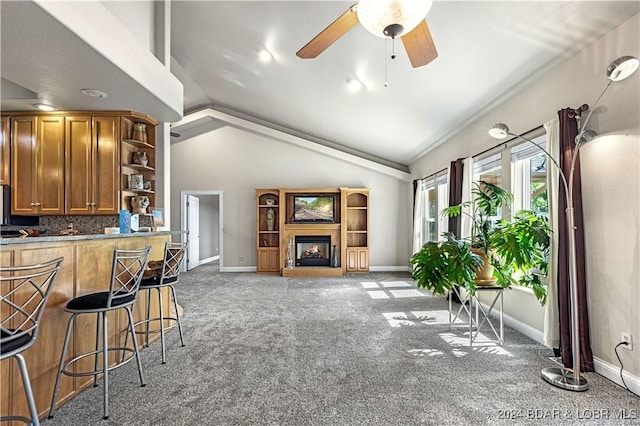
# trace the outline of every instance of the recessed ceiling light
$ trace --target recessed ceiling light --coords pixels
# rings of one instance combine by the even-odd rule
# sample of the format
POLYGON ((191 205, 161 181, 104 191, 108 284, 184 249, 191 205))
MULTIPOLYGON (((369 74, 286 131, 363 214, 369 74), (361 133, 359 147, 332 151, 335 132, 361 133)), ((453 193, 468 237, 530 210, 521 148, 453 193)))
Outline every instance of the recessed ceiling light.
POLYGON ((348 79, 347 82, 347 87, 349 91, 354 93, 359 91, 363 89, 364 85, 360 80, 356 79, 348 79))
POLYGON ((52 111, 56 108, 53 106, 48 104, 42 103, 36 103, 32 105, 42 111, 52 111))
POLYGON ((107 98, 108 96, 105 92, 95 89, 83 89, 82 88, 81 93, 87 96, 95 98, 107 98))
POLYGON ((266 49, 261 49, 260 51, 259 49, 258 55, 259 59, 263 62, 269 62, 273 59, 273 55, 266 49))

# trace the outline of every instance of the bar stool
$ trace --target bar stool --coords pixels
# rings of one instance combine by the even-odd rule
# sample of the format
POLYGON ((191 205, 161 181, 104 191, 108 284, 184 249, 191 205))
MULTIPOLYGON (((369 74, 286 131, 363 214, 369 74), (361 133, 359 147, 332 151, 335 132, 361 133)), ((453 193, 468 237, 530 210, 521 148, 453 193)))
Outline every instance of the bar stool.
POLYGON ((39 327, 39 323, 64 258, 58 258, 44 263, 26 266, 8 267, 0 268, 1 273, 0 280, 0 361, 15 356, 20 372, 31 419, 21 416, 15 416, 1 417, 0 421, 19 421, 38 426, 40 424, 26 364, 22 352, 28 349, 35 343, 39 327))
POLYGON ((136 323, 135 326, 144 326, 144 331, 136 331, 136 334, 140 334, 145 336, 145 347, 149 347, 149 336, 153 333, 160 333, 161 344, 162 364, 166 364, 165 331, 175 327, 177 325, 182 346, 185 346, 183 336, 174 285, 178 282, 184 255, 188 244, 166 242, 161 275, 155 277, 143 279, 141 283, 141 290, 148 290, 147 297, 147 311, 145 319, 136 323), (163 311, 162 288, 169 287, 175 312, 175 316, 171 316, 165 317, 163 311), (151 294, 154 289, 158 292, 159 317, 151 318, 150 306, 151 304, 151 294), (159 328, 150 330, 150 323, 159 321, 159 328), (165 326, 165 320, 173 321, 173 325, 165 326))
POLYGON ((138 369, 141 386, 145 385, 137 342, 134 335, 132 307, 136 300, 142 276, 147 263, 151 247, 138 250, 115 250, 112 264, 111 281, 108 291, 87 294, 70 300, 63 310, 72 314, 68 322, 48 418, 52 418, 54 414, 57 396, 61 375, 74 376, 94 376, 94 386, 97 386, 98 375, 103 374, 104 383, 103 394, 103 418, 108 420, 109 414, 108 406, 109 378, 109 371, 127 363, 135 356, 138 365, 138 369), (68 362, 64 363, 74 321, 79 314, 93 314, 97 315, 95 350, 77 356, 68 362), (127 340, 123 347, 109 347, 108 342, 109 337, 108 326, 108 312, 125 308, 128 318, 127 336, 131 333, 133 344, 133 349, 127 347, 127 340), (78 361, 94 355, 94 371, 72 371, 73 365, 78 361), (122 352, 122 357, 120 361, 109 367, 109 351, 122 352), (102 327, 102 346, 100 349, 100 331, 102 327), (99 368, 99 358, 102 354, 102 366, 99 368), (132 354, 127 358, 126 353, 132 354))

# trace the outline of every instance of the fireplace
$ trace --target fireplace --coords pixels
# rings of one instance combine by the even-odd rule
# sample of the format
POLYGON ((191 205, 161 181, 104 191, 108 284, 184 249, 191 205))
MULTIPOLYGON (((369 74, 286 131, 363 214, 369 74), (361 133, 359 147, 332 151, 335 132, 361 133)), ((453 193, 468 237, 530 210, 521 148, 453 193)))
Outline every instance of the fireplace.
POLYGON ((331 236, 315 236, 306 235, 302 236, 295 236, 295 266, 330 266, 330 254, 331 236))

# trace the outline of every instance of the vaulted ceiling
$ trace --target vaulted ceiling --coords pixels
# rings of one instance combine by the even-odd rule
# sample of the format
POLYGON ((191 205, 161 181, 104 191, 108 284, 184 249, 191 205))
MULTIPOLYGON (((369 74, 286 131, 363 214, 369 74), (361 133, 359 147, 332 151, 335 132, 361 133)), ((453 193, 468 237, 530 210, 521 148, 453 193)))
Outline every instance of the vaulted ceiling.
POLYGON ((351 6, 349 2, 315 1, 225 1, 201 2, 179 1, 172 4, 172 55, 192 80, 184 86, 186 112, 208 103, 240 113, 342 146, 347 151, 406 165, 457 132, 488 107, 511 95, 552 67, 558 64, 638 12, 640 2, 527 1, 435 1, 426 18, 439 54, 433 62, 421 68, 412 68, 401 42, 395 42, 396 60, 390 59, 392 43, 385 47, 385 41, 357 25, 315 59, 300 59, 294 53, 351 6), (366 88, 357 93, 348 92, 346 80, 360 79, 366 88), (256 52, 266 47, 275 57, 270 63, 261 63, 256 52), (385 87, 385 68, 389 85, 385 87))
MULTIPOLYGON (((426 18, 439 54, 431 64, 413 69, 400 42, 394 43, 375 36, 358 24, 315 59, 301 59, 294 54, 325 27, 348 9, 352 2, 332 1, 175 1, 171 3, 172 71, 184 85, 184 111, 188 113, 207 106, 404 170, 415 159, 446 140, 493 105, 516 93, 524 86, 639 12, 639 1, 435 1, 426 18), (359 79, 366 86, 358 94, 347 91, 346 80, 359 79), (266 47, 274 56, 270 63, 259 62, 256 53, 266 47), (389 58, 395 47, 396 60, 389 58)), ((99 51, 87 48, 88 41, 65 28, 44 10, 55 8, 55 4, 2 1, 2 109, 32 109, 32 97, 49 92, 63 109, 136 109, 164 119, 180 116, 175 105, 162 104, 162 95, 171 99, 179 85, 170 78, 155 78, 151 70, 161 76, 160 63, 150 54, 118 64, 106 61, 99 51), (79 95, 79 86, 105 88, 114 95, 99 102, 79 95), (130 70, 148 78, 145 85, 137 81, 130 70), (160 93, 167 87, 172 93, 160 93)), ((101 28, 102 39, 124 39, 124 34, 111 34, 101 28)), ((89 3, 79 2, 77 8, 96 7, 89 3)), ((124 55, 128 51, 126 42, 120 42, 124 55)))

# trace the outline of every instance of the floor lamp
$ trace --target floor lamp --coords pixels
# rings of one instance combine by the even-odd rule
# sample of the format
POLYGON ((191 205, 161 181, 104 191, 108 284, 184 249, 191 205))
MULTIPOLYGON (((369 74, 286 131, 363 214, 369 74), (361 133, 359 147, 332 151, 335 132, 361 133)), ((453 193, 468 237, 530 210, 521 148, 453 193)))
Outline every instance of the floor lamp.
POLYGON ((640 62, 637 58, 630 56, 624 56, 614 60, 607 69, 606 74, 609 80, 588 114, 575 140, 576 145, 573 154, 567 179, 555 158, 541 146, 528 138, 510 132, 508 126, 503 123, 495 124, 489 131, 490 136, 497 139, 503 139, 509 136, 522 139, 533 144, 543 151, 558 169, 559 175, 564 186, 566 199, 566 217, 569 234, 568 240, 569 258, 569 274, 571 325, 571 344, 573 369, 561 368, 544 368, 541 373, 543 379, 554 386, 571 391, 586 391, 589 386, 587 380, 580 375, 580 354, 578 333, 579 329, 577 278, 577 269, 575 245, 575 236, 573 191, 575 163, 581 146, 595 137, 596 133, 590 130, 586 130, 586 126, 598 102, 612 82, 624 80, 636 71, 640 62))

